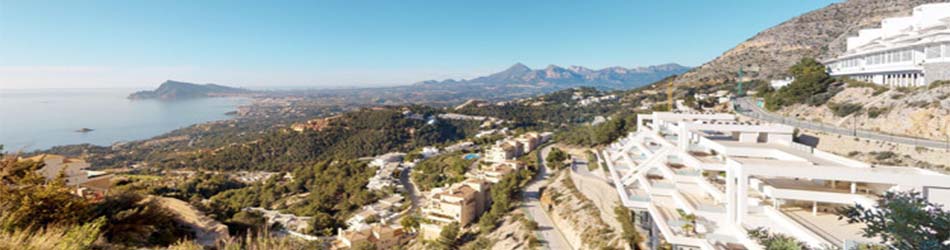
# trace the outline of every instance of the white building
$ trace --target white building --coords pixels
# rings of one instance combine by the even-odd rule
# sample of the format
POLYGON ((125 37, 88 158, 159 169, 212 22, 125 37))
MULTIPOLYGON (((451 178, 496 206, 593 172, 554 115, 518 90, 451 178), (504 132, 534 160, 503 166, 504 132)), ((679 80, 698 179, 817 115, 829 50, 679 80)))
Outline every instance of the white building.
POLYGON ((950 204, 950 176, 911 167, 876 166, 827 153, 793 141, 794 128, 786 125, 749 122, 737 122, 734 115, 713 113, 656 112, 648 115, 638 115, 638 130, 619 140, 601 152, 612 178, 623 205, 638 212, 640 226, 651 232, 649 242, 656 247, 661 239, 673 245, 673 249, 732 249, 741 245, 748 249, 763 249, 747 236, 749 230, 760 228, 790 236, 812 246, 831 245, 842 247, 864 242, 880 242, 862 236, 861 230, 864 226, 839 220, 834 212, 836 208, 858 204, 874 207, 880 195, 889 190, 917 190, 935 203, 950 204), (695 216, 695 221, 689 221, 690 214, 695 216))
POLYGON ((440 154, 440 150, 436 147, 428 146, 422 149, 421 154, 423 157, 424 158, 430 158, 436 156, 440 154))
POLYGON ((880 28, 864 29, 859 31, 858 36, 847 38, 847 51, 839 57, 824 62, 833 76, 846 76, 856 79, 891 86, 923 86, 937 80, 950 80, 950 3, 934 3, 915 7, 911 16, 889 18, 882 20, 880 28))
POLYGON ((787 77, 783 79, 774 79, 770 80, 770 87, 775 90, 781 89, 782 88, 790 84, 794 81, 794 77, 787 77))
POLYGON ((374 158, 369 164, 370 166, 379 167, 383 167, 389 163, 399 163, 402 161, 406 154, 397 152, 388 153, 374 157, 374 158))

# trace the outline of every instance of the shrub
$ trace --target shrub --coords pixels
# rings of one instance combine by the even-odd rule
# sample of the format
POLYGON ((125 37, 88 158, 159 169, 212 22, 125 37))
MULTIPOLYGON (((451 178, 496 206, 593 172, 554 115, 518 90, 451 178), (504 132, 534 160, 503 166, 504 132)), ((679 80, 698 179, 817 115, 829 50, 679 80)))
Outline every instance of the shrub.
POLYGON ((876 153, 875 158, 876 160, 881 161, 891 159, 897 157, 897 154, 894 153, 889 151, 882 151, 876 153))
POLYGON ((827 106, 833 111, 836 116, 840 117, 844 117, 859 111, 862 110, 862 105, 858 104, 850 103, 832 103, 827 106))
POLYGON ((928 85, 928 89, 932 89, 944 86, 950 86, 950 80, 939 80, 933 82, 928 85))
POLYGON ((886 108, 870 107, 872 108, 868 108, 867 111, 868 117, 872 118, 876 118, 882 114, 884 114, 890 111, 890 108, 886 108))
POLYGON ((843 81, 846 82, 848 87, 855 88, 863 87, 872 88, 873 90, 872 96, 876 96, 887 91, 888 89, 889 88, 876 84, 862 81, 849 78, 843 78, 843 81))

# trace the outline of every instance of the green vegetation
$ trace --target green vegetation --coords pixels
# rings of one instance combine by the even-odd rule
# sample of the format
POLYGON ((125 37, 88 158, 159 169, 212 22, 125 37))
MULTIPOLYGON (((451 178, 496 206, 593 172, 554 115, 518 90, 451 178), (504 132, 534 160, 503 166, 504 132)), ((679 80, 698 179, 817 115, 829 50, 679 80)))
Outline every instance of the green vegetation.
POLYGON ((828 105, 829 109, 831 109, 835 116, 843 117, 859 112, 863 109, 863 106, 859 104, 844 102, 846 103, 829 103, 828 105))
POLYGON ((587 149, 586 154, 587 162, 589 171, 594 171, 599 168, 599 163, 597 155, 592 151, 587 149))
POLYGON ((636 129, 636 118, 635 114, 619 114, 612 117, 607 121, 594 126, 586 125, 577 126, 572 129, 561 132, 556 135, 557 141, 571 145, 589 146, 604 145, 610 143, 636 129))
POLYGON ((837 78, 838 81, 842 81, 846 83, 848 88, 858 88, 862 87, 871 88, 873 91, 871 96, 876 96, 881 94, 889 90, 887 87, 877 84, 861 81, 846 77, 837 78))
MULTIPOLYGON (((105 239, 105 243, 114 247, 119 246, 141 247, 164 246, 192 236, 189 230, 176 222, 172 214, 153 201, 138 193, 118 192, 106 196, 102 202, 92 203, 72 193, 72 188, 66 186, 63 177, 48 181, 36 171, 44 166, 41 162, 27 161, 19 161, 13 156, 0 156, 0 225, 0 232, 12 242, 22 242, 26 244, 53 244, 54 249, 57 243, 44 243, 30 235, 40 235, 54 237, 78 246, 88 245, 100 237, 105 239)), ((34 245, 38 248, 44 248, 39 245, 34 245)))
POLYGON ((781 234, 774 234, 762 228, 756 228, 748 232, 749 237, 755 240, 767 250, 805 250, 810 249, 803 243, 798 241, 794 238, 781 234))
MULTIPOLYGON (((527 161, 521 161, 526 163, 526 167, 521 169, 514 173, 504 176, 501 181, 493 185, 490 190, 490 194, 492 201, 491 207, 486 213, 482 215, 478 222, 479 231, 483 234, 489 233, 497 227, 497 223, 502 218, 510 211, 516 207, 520 198, 519 193, 524 186, 530 181, 538 167, 537 165, 527 161)), ((525 155, 528 158, 534 158, 533 152, 525 155)))
POLYGON ((456 241, 460 233, 460 227, 457 222, 453 222, 444 226, 443 225, 439 238, 431 245, 436 249, 445 250, 456 249, 456 241))
POLYGON ((895 249, 942 249, 946 247, 945 241, 950 238, 950 211, 943 210, 941 206, 930 202, 917 192, 889 192, 878 200, 878 205, 874 208, 857 205, 839 210, 842 218, 846 218, 849 223, 864 223, 863 236, 870 238, 878 237, 882 240, 881 244, 887 245, 895 249))
POLYGON ((549 167, 553 169, 559 169, 564 168, 566 164, 562 163, 569 158, 569 155, 556 147, 552 147, 549 153, 545 158, 545 164, 549 167))
POLYGON ((202 169, 235 170, 284 170, 329 159, 348 159, 381 154, 393 151, 407 151, 414 148, 463 138, 464 134, 461 129, 447 122, 428 125, 422 120, 407 119, 397 110, 364 110, 345 114, 340 118, 332 120, 327 128, 320 132, 308 131, 301 133, 274 131, 262 135, 251 142, 228 146, 212 152, 203 151, 188 155, 182 159, 160 161, 159 168, 175 168, 186 167, 202 169))
MULTIPOLYGON (((48 249, 67 250, 73 250, 92 249, 96 240, 101 236, 101 228, 105 220, 99 219, 92 222, 79 225, 52 225, 39 229, 20 228, 9 231, 0 231, 0 249, 46 250, 48 249)), ((6 221, 10 219, 7 215, 0 215, 0 221, 6 221)))
POLYGON ((876 118, 882 114, 886 114, 886 113, 890 112, 890 107, 886 108, 870 107, 871 108, 867 108, 867 114, 869 118, 876 118))
POLYGON ((631 249, 638 249, 636 245, 643 241, 643 237, 636 229, 636 221, 635 212, 634 212, 619 204, 614 208, 614 212, 617 220, 621 223, 622 231, 621 237, 631 249))
POLYGON ((681 209, 677 209, 677 212, 681 219, 685 221, 686 223, 682 225, 681 229, 688 234, 687 235, 687 236, 692 234, 695 235, 696 233, 696 227, 697 219, 696 215, 695 215, 691 213, 687 213, 683 210, 681 209))
POLYGON ((329 235, 333 233, 333 228, 342 227, 346 216, 353 210, 376 201, 381 196, 365 188, 369 178, 374 175, 374 171, 363 162, 349 161, 338 161, 328 162, 324 161, 309 167, 305 167, 295 170, 291 181, 281 182, 279 176, 274 176, 269 180, 243 188, 228 190, 211 197, 209 207, 210 212, 218 219, 228 222, 235 220, 234 216, 243 208, 260 206, 265 207, 271 207, 285 196, 297 200, 291 204, 280 203, 279 208, 300 216, 310 216, 314 217, 311 228, 313 234, 322 235, 329 235))
POLYGON ((932 89, 937 88, 944 86, 950 86, 950 80, 938 80, 940 81, 935 81, 931 83, 928 85, 928 89, 932 89))
POLYGON ((447 184, 459 182, 465 179, 464 175, 468 170, 470 166, 474 161, 464 159, 461 152, 444 154, 418 162, 414 168, 411 177, 420 190, 429 190, 436 187, 441 187, 447 184))
POLYGON ((176 222, 173 214, 161 206, 156 199, 150 199, 140 194, 127 192, 108 196, 105 200, 93 208, 91 218, 105 218, 106 222, 102 227, 103 235, 109 242, 132 246, 166 246, 174 243, 184 238, 193 238, 192 234, 189 228, 176 222))
POLYGON ((773 111, 789 105, 802 103, 817 106, 821 105, 828 101, 836 92, 828 89, 835 80, 827 74, 825 70, 825 66, 811 58, 804 58, 789 69, 789 73, 796 79, 787 86, 773 92, 765 97, 766 104, 766 108, 773 111))

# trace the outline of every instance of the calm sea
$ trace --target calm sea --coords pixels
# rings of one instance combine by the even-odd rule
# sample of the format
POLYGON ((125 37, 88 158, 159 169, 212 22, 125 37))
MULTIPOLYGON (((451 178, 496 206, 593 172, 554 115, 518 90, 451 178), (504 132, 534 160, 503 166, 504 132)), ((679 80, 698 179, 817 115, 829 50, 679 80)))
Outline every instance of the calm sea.
POLYGON ((240 105, 250 103, 248 98, 209 98, 173 101, 145 100, 129 100, 125 97, 136 89, 66 89, 18 90, 0 89, 0 144, 4 144, 4 151, 48 149, 53 146, 86 143, 101 145, 110 145, 116 142, 145 139, 189 125, 210 121, 228 119, 226 112, 235 110, 240 105), (75 132, 83 127, 95 130, 87 133, 75 132))

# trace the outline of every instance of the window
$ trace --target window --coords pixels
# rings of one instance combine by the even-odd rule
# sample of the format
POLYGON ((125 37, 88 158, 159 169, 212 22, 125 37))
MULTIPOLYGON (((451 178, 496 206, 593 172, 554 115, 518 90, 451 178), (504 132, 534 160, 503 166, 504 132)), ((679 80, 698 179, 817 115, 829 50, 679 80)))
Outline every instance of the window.
POLYGON ((943 57, 946 58, 950 58, 950 44, 943 44, 943 57))
POLYGON ((934 45, 932 46, 927 46, 925 50, 926 58, 929 59, 939 58, 941 55, 941 50, 940 45, 934 45))

